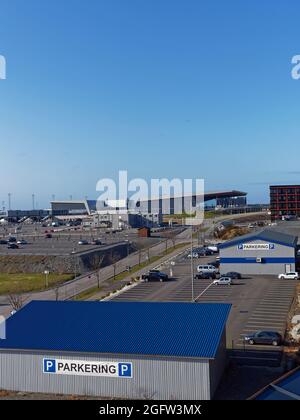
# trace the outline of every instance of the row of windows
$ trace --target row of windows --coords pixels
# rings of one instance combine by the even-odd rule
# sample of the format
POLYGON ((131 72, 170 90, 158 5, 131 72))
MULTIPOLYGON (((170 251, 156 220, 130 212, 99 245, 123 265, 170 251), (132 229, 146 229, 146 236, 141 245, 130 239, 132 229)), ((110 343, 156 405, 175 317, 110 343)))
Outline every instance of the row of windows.
POLYGON ((275 194, 300 194, 300 187, 296 187, 294 188, 271 188, 271 195, 272 193, 275 194))
POLYGON ((271 201, 300 201, 300 195, 283 195, 275 196, 271 195, 271 201))
POLYGON ((298 205, 294 203, 290 203, 286 204, 278 203, 280 204, 275 205, 277 204, 271 204, 271 209, 277 209, 275 208, 284 209, 288 208, 291 209, 299 209, 300 212, 300 204, 298 205))

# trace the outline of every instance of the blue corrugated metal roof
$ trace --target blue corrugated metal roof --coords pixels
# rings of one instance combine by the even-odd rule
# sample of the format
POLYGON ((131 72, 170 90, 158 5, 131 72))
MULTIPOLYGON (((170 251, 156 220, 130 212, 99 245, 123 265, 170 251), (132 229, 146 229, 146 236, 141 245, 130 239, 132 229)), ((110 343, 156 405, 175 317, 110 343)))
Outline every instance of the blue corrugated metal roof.
POLYGON ((280 232, 275 230, 267 229, 263 229, 263 230, 245 235, 235 238, 224 243, 218 246, 221 248, 225 248, 233 246, 241 243, 245 243, 256 240, 263 240, 267 242, 271 242, 291 247, 295 247, 297 243, 298 237, 280 232))
POLYGON ((33 301, 7 320, 7 338, 0 341, 0 349, 20 349, 108 353, 175 356, 185 357, 214 358, 232 305, 225 304, 167 303, 133 302, 67 302, 45 301, 33 301))
POLYGON ((299 368, 285 375, 265 388, 253 397, 251 399, 260 400, 300 400, 300 368, 299 368))

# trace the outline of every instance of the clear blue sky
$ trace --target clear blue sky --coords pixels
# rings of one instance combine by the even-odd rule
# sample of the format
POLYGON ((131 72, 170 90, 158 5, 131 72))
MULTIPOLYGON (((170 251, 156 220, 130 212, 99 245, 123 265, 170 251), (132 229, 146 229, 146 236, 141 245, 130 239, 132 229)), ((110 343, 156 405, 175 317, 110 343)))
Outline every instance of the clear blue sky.
POLYGON ((13 193, 13 207, 30 208, 33 191, 40 207, 47 207, 52 194, 58 199, 68 198, 71 193, 74 198, 97 197, 95 186, 99 178, 116 176, 119 169, 128 169, 130 177, 205 178, 207 190, 233 188, 249 191, 249 202, 268 201, 268 183, 299 183, 300 82, 291 78, 291 57, 300 53, 299 21, 300 5, 298 0, 253 0, 249 3, 242 0, 87 0, 2 0, 0 19, 0 53, 7 59, 7 80, 0 80, 0 171, 0 200, 7 200, 7 192, 13 193))

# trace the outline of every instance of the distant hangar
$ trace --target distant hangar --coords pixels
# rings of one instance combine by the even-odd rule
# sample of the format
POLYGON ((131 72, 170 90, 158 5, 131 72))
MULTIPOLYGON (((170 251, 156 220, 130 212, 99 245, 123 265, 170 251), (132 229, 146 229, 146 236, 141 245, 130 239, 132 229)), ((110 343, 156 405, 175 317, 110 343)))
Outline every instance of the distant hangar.
MULTIPOLYGON (((208 202, 214 200, 221 200, 220 203, 224 203, 224 207, 228 205, 226 200, 229 199, 244 198, 243 204, 246 204, 246 199, 247 193, 245 192, 234 190, 229 190, 227 191, 223 191, 207 192, 201 195, 194 194, 188 195, 162 197, 157 199, 145 200, 141 200, 134 203, 124 203, 125 209, 130 207, 130 211, 138 213, 162 213, 164 208, 170 208, 169 214, 176 214, 176 203, 180 202, 180 203, 184 209, 184 200, 189 200, 195 208, 199 202, 208 202)), ((84 200, 74 200, 52 201, 51 206, 52 216, 83 215, 90 215, 98 211, 114 211, 120 208, 116 206, 110 206, 104 201, 96 203, 98 202, 95 200, 84 200)), ((190 209, 186 209, 187 213, 190 209)))

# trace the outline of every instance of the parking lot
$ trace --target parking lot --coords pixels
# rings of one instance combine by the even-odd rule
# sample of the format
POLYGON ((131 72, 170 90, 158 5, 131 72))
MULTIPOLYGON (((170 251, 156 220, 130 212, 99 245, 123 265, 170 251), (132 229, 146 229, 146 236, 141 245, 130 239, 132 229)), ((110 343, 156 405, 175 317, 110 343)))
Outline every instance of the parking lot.
MULTIPOLYGON (((259 359, 263 363, 273 360, 280 361, 280 349, 272 346, 251 346, 244 343, 243 336, 259 330, 275 330, 284 336, 287 316, 294 297, 297 280, 280 280, 275 276, 250 276, 239 280, 235 280, 231 286, 218 286, 212 285, 212 280, 194 279, 194 297, 197 302, 205 302, 232 303, 232 308, 227 326, 227 347, 234 350, 232 356, 240 359, 247 358, 255 358, 255 364, 259 359), (251 350, 251 355, 245 353, 246 350, 251 350)), ((192 300, 191 262, 179 256, 175 261, 174 267, 169 263, 160 269, 170 275, 171 268, 174 276, 167 282, 158 282, 142 283, 116 297, 115 300, 146 301, 169 301, 188 302, 192 300)), ((194 262, 194 274, 199 263, 208 263, 214 259, 211 257, 205 257, 194 262)))
POLYGON ((69 255, 72 253, 81 253, 100 248, 107 245, 122 243, 126 241, 129 243, 138 239, 136 232, 107 233, 104 231, 95 231, 76 230, 76 231, 38 227, 34 226, 24 226, 21 230, 9 229, 0 231, 0 239, 8 239, 10 235, 18 240, 25 239, 27 244, 23 245, 19 245, 19 249, 8 249, 7 244, 0 244, 0 255, 69 255), (103 245, 93 245, 92 240, 99 239, 103 245), (88 241, 89 245, 78 245, 79 240, 84 240, 88 241), (52 235, 48 239, 46 235, 52 235))

